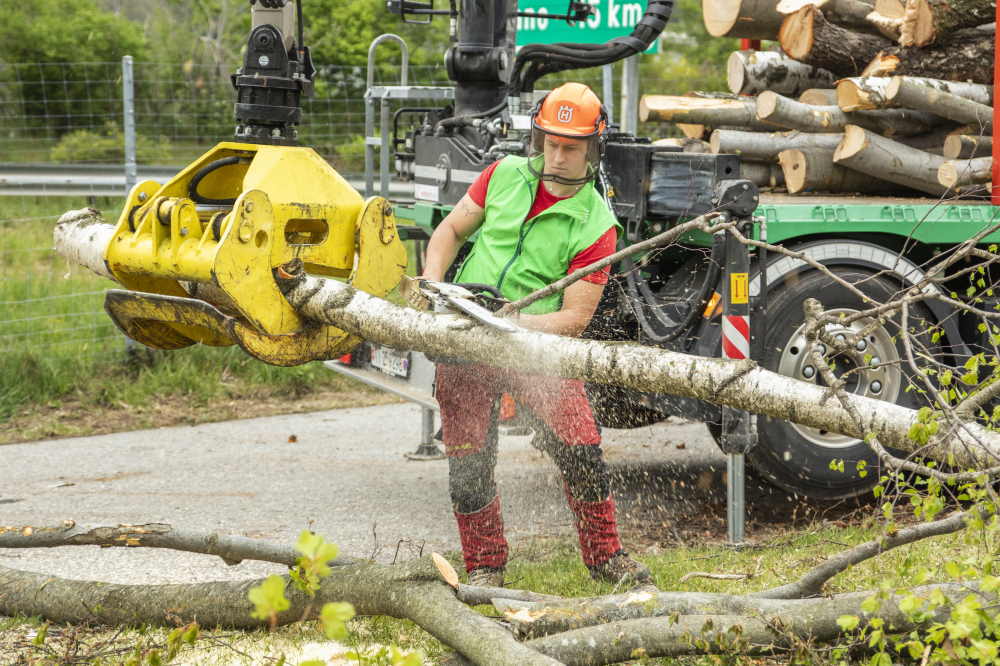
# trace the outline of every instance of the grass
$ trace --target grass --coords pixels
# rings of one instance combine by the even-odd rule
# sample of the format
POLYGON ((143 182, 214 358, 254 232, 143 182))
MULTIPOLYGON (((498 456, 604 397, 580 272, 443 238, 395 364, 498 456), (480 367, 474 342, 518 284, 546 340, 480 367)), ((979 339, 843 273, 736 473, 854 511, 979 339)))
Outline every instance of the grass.
MULTIPOLYGON (((636 554, 650 567, 661 589, 744 594, 792 581, 830 555, 878 535, 877 521, 863 518, 847 525, 841 521, 816 523, 796 532, 778 531, 750 547, 736 550, 719 543, 706 543, 658 549, 636 554), (682 576, 693 571, 752 574, 745 581, 717 580, 695 577, 679 583, 682 576)), ((997 547, 996 530, 938 537, 897 549, 865 562, 831 580, 826 591, 832 593, 908 586, 916 567, 929 567, 938 581, 950 580, 943 569, 947 561, 989 560, 997 547)), ((185 650, 176 664, 272 664, 283 653, 291 664, 300 658, 343 650, 325 641, 315 623, 306 622, 267 632, 206 631, 195 647, 185 650)), ((575 544, 562 540, 540 539, 515 545, 509 570, 509 586, 566 596, 591 596, 613 592, 610 586, 591 581, 580 561, 575 544)), ((357 618, 350 623, 350 647, 371 651, 393 643, 406 650, 421 650, 428 658, 428 663, 435 663, 448 649, 410 622, 384 618, 357 618)), ((144 645, 148 649, 164 642, 167 631, 157 628, 124 631, 63 627, 50 628, 49 648, 65 651, 72 640, 84 644, 94 656, 107 655, 102 664, 122 663, 120 659, 111 655, 112 650, 144 645)), ((0 654, 20 654, 24 659, 42 657, 41 648, 29 643, 41 623, 34 618, 0 619, 0 654)), ((645 661, 662 665, 781 663, 747 659, 721 660, 713 656, 645 661)), ((829 663, 823 650, 811 646, 812 664, 829 663)), ((460 555, 451 552, 448 557, 457 565, 460 555)), ((480 612, 495 615, 491 607, 479 607, 480 612)))
MULTIPOLYGON (((222 348, 194 347, 174 352, 126 354, 125 341, 103 310, 103 292, 113 284, 63 260, 51 250, 51 231, 60 213, 85 206, 90 202, 68 198, 0 197, 0 443, 50 436, 82 434, 155 425, 233 418, 243 415, 233 402, 252 400, 269 403, 268 413, 299 411, 307 403, 312 409, 386 402, 386 397, 313 363, 291 368, 272 367, 249 357, 236 347, 222 348), (182 405, 183 409, 165 410, 169 404, 182 405)), ((91 202, 112 222, 118 217, 120 200, 108 199, 91 202)))

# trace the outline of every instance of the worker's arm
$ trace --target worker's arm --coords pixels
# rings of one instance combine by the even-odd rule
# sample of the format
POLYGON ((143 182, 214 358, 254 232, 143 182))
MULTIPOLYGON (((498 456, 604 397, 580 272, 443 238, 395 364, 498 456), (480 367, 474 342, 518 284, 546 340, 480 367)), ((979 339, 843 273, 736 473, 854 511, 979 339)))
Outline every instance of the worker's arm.
POLYGON ((585 280, 579 280, 565 289, 562 308, 556 312, 538 315, 520 314, 517 319, 517 323, 525 328, 572 337, 577 337, 585 330, 595 311, 602 295, 605 285, 592 283, 585 280))
POLYGON ((466 194, 436 228, 428 243, 423 277, 436 281, 443 281, 445 274, 450 267, 462 245, 483 223, 485 211, 466 194))

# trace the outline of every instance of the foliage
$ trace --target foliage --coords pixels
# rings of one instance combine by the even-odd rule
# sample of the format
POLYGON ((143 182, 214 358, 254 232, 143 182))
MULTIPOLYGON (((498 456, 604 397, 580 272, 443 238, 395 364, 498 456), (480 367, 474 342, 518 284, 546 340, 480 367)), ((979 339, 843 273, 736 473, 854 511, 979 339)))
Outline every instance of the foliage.
MULTIPOLYGON (((62 163, 85 162, 105 162, 120 163, 124 161, 124 134, 120 126, 109 121, 105 125, 102 132, 81 129, 70 132, 62 136, 55 146, 50 151, 50 158, 53 162, 62 163)), ((153 138, 136 134, 136 160, 140 163, 159 163, 171 149, 169 141, 166 137, 153 138)))

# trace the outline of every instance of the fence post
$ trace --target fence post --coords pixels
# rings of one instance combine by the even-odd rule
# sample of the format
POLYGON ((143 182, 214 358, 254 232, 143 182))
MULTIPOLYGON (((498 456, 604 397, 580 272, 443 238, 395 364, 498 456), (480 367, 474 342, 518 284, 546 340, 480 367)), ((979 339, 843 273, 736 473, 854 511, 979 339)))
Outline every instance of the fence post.
POLYGON ((637 134, 638 118, 639 88, 639 53, 624 59, 622 69, 621 94, 621 113, 620 120, 621 132, 637 134))
POLYGON ((127 55, 122 57, 123 105, 123 120, 126 196, 137 182, 136 147, 136 139, 134 95, 133 56, 127 55))
POLYGON ((613 64, 602 65, 602 100, 608 112, 608 122, 613 123, 614 96, 613 77, 613 64))
MULTIPOLYGON (((133 57, 128 55, 122 57, 123 114, 124 152, 125 187, 126 198, 137 182, 136 139, 134 95, 133 57)), ((125 352, 130 355, 137 349, 136 341, 125 335, 125 352)))

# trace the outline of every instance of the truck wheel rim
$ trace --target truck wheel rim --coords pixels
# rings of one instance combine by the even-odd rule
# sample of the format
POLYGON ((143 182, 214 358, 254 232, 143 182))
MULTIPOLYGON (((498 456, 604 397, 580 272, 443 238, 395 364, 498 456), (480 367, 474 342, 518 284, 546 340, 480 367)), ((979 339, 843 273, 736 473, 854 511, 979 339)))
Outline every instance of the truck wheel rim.
MULTIPOLYGON (((902 377, 898 350, 889 333, 884 326, 879 325, 868 331, 864 338, 848 353, 836 354, 829 345, 823 345, 825 360, 834 362, 838 377, 848 370, 857 370, 847 374, 845 388, 849 393, 879 399, 895 400, 899 393, 902 377)), ((805 336, 806 324, 801 324, 782 346, 777 371, 781 374, 805 381, 825 386, 813 361, 813 355, 805 336)), ((790 423, 793 430, 806 440, 821 447, 839 449, 852 446, 858 443, 859 439, 823 430, 790 423)), ((872 322, 867 317, 848 324, 827 324, 826 329, 832 336, 843 335, 848 339, 859 334, 872 322)), ((830 315, 853 315, 857 310, 846 308, 827 310, 830 315)))

